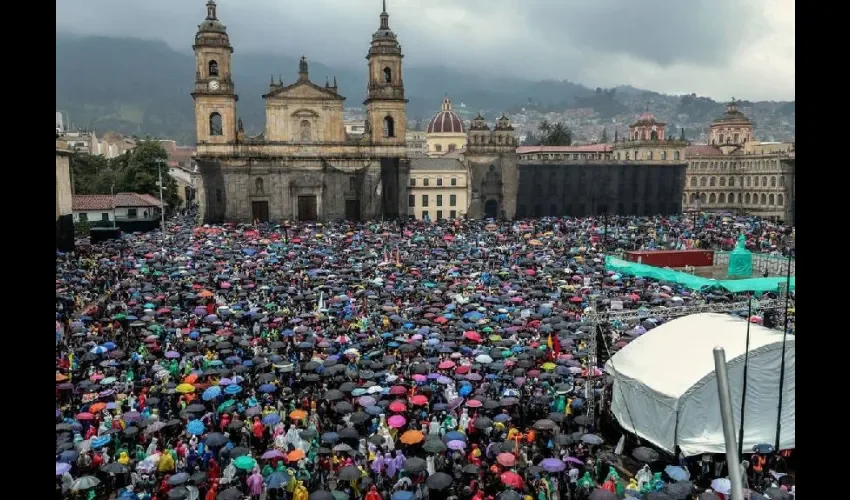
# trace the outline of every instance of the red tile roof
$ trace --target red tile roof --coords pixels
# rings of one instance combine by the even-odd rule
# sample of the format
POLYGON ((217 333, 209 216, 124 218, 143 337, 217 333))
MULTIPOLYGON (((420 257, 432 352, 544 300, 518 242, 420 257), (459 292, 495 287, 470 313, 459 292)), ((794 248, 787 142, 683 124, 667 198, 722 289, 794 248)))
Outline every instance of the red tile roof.
POLYGON ((723 155, 722 151, 718 148, 714 146, 708 145, 692 145, 685 148, 685 154, 686 158, 692 156, 721 156, 723 155))
POLYGON ((113 197, 109 195, 72 195, 72 211, 87 211, 110 210, 113 208, 113 197))
POLYGON ((72 198, 72 211, 87 211, 110 210, 113 208, 113 201, 115 207, 156 207, 160 206, 160 200, 150 194, 128 193, 117 193, 114 197, 107 195, 74 195, 72 198))
POLYGON ((592 145, 570 146, 519 146, 516 151, 517 154, 537 153, 595 153, 609 152, 612 150, 612 146, 608 144, 590 144, 592 145))

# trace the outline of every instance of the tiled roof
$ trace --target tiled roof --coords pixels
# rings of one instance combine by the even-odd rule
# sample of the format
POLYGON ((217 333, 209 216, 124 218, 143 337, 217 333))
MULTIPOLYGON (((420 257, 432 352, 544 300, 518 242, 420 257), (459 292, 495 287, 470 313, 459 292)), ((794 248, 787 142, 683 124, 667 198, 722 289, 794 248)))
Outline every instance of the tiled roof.
POLYGON ((113 197, 109 195, 72 195, 72 211, 86 211, 109 210, 113 209, 113 197))
POLYGON ((113 199, 115 207, 156 207, 160 205, 160 200, 150 194, 128 193, 117 193, 114 197, 107 195, 74 195, 72 198, 72 210, 77 211, 86 211, 109 210, 113 209, 113 199))
POLYGON ((612 146, 608 144, 590 144, 592 145, 572 146, 519 146, 516 151, 517 154, 537 153, 594 153, 609 152, 612 150, 612 146))
POLYGON ((457 159, 449 159, 441 157, 434 158, 414 158, 410 159, 410 171, 431 171, 435 170, 444 171, 454 171, 465 172, 465 166, 457 159))
POLYGON ((708 145, 692 145, 685 148, 685 157, 698 156, 721 156, 723 155, 722 151, 718 148, 714 146, 708 145))

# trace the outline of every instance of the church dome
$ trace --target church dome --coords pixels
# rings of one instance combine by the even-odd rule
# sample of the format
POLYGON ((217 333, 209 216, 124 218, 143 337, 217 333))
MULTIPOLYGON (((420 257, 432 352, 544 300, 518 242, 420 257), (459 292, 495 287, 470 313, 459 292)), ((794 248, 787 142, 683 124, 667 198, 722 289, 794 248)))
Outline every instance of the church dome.
POLYGON ((226 35, 226 26, 217 18, 216 9, 216 5, 214 0, 209 0, 207 4, 207 16, 202 23, 198 25, 198 32, 195 38, 201 38, 203 33, 218 33, 226 35))
POLYGON ((632 126, 633 127, 637 126, 660 125, 665 125, 656 119, 655 115, 647 109, 647 110, 640 115, 637 120, 632 126))
POLYGON ((441 111, 434 115, 427 128, 427 134, 451 133, 466 134, 466 129, 462 119, 456 113, 452 111, 452 104, 450 99, 447 97, 443 99, 441 111))

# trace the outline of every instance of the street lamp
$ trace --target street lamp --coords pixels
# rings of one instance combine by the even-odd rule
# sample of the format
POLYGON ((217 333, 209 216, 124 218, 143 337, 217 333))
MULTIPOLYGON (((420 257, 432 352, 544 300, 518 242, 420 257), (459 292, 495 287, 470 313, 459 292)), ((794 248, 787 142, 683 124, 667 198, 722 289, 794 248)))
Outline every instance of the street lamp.
POLYGON ((158 168, 158 179, 159 192, 161 215, 161 229, 162 233, 163 253, 165 250, 166 228, 164 212, 164 205, 163 194, 164 186, 162 180, 162 176, 161 167, 165 160, 159 157, 156 161, 158 168))
POLYGON ((114 191, 115 183, 113 182, 110 187, 110 191, 112 204, 112 228, 115 229, 116 227, 116 217, 115 204, 116 206, 114 191))

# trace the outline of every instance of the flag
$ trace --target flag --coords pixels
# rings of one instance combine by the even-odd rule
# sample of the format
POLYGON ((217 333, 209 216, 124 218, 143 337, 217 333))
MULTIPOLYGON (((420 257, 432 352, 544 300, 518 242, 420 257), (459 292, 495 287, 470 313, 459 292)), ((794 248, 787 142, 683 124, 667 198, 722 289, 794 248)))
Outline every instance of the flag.
POLYGON ((561 351, 561 344, 558 337, 556 335, 553 339, 550 333, 550 339, 552 339, 552 349, 555 355, 556 358, 561 351))
POLYGON ((382 194, 383 189, 382 186, 382 179, 380 179, 375 192, 377 196, 381 196, 382 194))
POLYGON ((550 332, 547 339, 547 346, 550 350, 553 349, 553 342, 552 335, 550 332))

